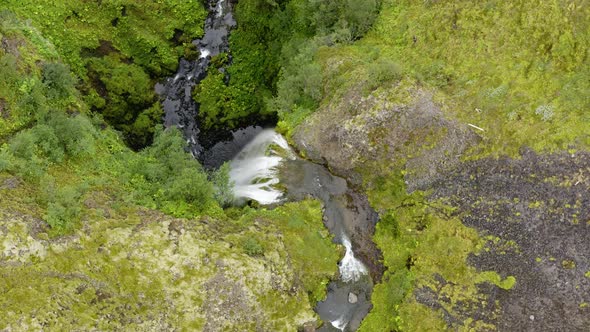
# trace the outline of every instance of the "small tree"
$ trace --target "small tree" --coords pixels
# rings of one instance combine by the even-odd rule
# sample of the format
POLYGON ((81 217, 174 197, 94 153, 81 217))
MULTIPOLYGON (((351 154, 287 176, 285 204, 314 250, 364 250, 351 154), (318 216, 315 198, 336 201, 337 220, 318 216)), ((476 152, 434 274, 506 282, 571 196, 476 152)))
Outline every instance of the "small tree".
POLYGON ((234 194, 233 190, 235 183, 231 179, 229 174, 230 168, 229 163, 224 163, 219 169, 212 173, 211 180, 214 186, 215 191, 214 196, 218 203, 223 207, 229 207, 234 201, 234 194))
POLYGON ((42 81, 46 89, 46 95, 52 99, 61 99, 66 98, 73 92, 76 81, 71 74, 69 69, 66 65, 59 63, 47 63, 43 65, 43 79, 42 81))

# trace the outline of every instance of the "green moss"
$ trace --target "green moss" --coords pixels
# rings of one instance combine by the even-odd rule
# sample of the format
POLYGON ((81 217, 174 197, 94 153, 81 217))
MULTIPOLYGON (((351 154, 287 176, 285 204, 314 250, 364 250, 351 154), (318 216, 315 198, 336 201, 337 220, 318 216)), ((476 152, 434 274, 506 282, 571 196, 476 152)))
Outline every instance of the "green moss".
POLYGON ((242 245, 245 253, 251 256, 255 256, 264 254, 264 249, 257 239, 252 237, 249 237, 244 240, 242 245))
POLYGON ((569 259, 567 260, 563 260, 561 264, 564 269, 574 269, 576 268, 576 264, 574 260, 569 260, 569 259))
POLYGON ((488 282, 492 283, 501 288, 505 290, 509 290, 513 288, 516 283, 516 278, 513 276, 508 276, 503 280, 497 272, 493 271, 480 272, 477 278, 477 282, 488 282))
MULTIPOLYGON (((458 119, 461 123, 483 128, 483 130, 472 129, 482 140, 465 158, 478 158, 489 155, 508 155, 518 157, 521 146, 528 146, 540 151, 547 151, 588 146, 590 136, 585 125, 590 100, 583 92, 590 88, 582 78, 588 74, 587 40, 588 23, 584 18, 590 9, 564 1, 560 1, 538 5, 523 0, 509 3, 487 2, 468 3, 393 1, 382 1, 381 10, 374 26, 363 39, 353 44, 319 48, 313 57, 322 67, 324 97, 319 105, 327 104, 334 100, 351 98, 345 95, 353 86, 356 92, 379 90, 385 91, 391 96, 401 94, 404 89, 395 88, 395 82, 401 77, 414 81, 417 88, 430 91, 447 118, 458 119), (548 20, 552 24, 539 24, 541 18, 548 20), (402 72, 396 64, 402 64, 402 72)), ((294 109, 283 119, 296 125, 300 123, 289 119, 300 110, 294 109)))
MULTIPOLYGON (((458 218, 451 216, 452 209, 440 203, 426 201, 423 192, 416 191, 410 195, 406 194, 403 182, 403 177, 392 175, 388 177, 381 177, 369 182, 369 200, 378 211, 388 211, 377 226, 374 239, 384 254, 384 264, 387 268, 381 284, 376 285, 372 298, 374 307, 363 322, 361 330, 366 331, 385 329, 413 330, 418 327, 429 326, 433 328, 445 326, 440 313, 416 302, 413 295, 416 289, 425 288, 434 290, 442 296, 448 297, 450 302, 439 302, 449 314, 462 317, 457 308, 458 304, 473 303, 483 300, 483 295, 478 293, 477 284, 483 282, 490 282, 504 289, 511 289, 515 283, 515 278, 510 276, 503 280, 494 271, 480 272, 467 264, 467 256, 483 248, 484 243, 475 230, 464 226, 458 218), (427 319, 424 324, 415 321, 416 314, 424 315, 427 319), (435 276, 439 276, 446 284, 441 284, 435 276)), ((484 322, 475 321, 469 323, 475 326, 484 322)), ((365 179, 374 178, 369 174, 365 179)))
POLYGON ((123 131, 129 145, 139 149, 151 143, 154 125, 160 122, 161 112, 153 88, 155 81, 173 72, 176 68, 178 59, 184 52, 183 45, 202 34, 202 21, 207 14, 200 3, 169 0, 146 4, 132 0, 112 2, 62 1, 8 1, 3 5, 2 20, 7 23, 0 28, 0 35, 4 35, 15 45, 6 49, 7 54, 1 54, 3 62, 12 62, 12 69, 2 69, 7 75, 9 85, 18 86, 21 93, 5 93, 0 86, 0 97, 5 95, 11 121, 5 121, 6 116, 0 116, 0 137, 27 125, 36 106, 46 103, 35 94, 42 82, 51 105, 83 111, 90 109, 102 113, 105 119, 119 130, 123 131), (69 72, 59 61, 68 64, 74 75, 69 78, 69 72), (79 93, 72 93, 74 83, 79 89, 79 93), (80 93, 88 105, 79 102, 80 93), (10 70, 21 73, 20 78, 12 74, 10 70), (43 72, 43 77, 39 77, 40 68, 43 72))
MULTIPOLYGON (((174 219, 156 212, 131 206, 110 213, 111 217, 86 220, 88 229, 75 231, 70 237, 51 242, 30 237, 33 218, 22 214, 9 213, 0 208, 0 238, 5 246, 13 248, 3 256, 3 262, 11 261, 10 267, 0 271, 0 290, 4 295, 0 300, 4 314, 0 319, 1 328, 14 328, 14 323, 32 328, 41 324, 50 329, 92 328, 146 330, 160 329, 171 326, 189 329, 194 327, 243 328, 262 322, 265 330, 285 330, 316 319, 312 309, 318 299, 323 298, 327 281, 335 275, 340 252, 323 226, 320 205, 316 200, 284 205, 274 210, 247 211, 237 220, 217 220, 209 218, 206 225, 194 220, 174 219), (259 244, 265 250, 253 257, 242 252, 242 248, 230 244, 247 242, 255 233, 259 244), (223 318, 217 314, 225 304, 234 307, 231 317, 223 318)), ((99 200, 100 195, 95 192, 91 210, 107 208, 112 202, 99 200)), ((2 194, 0 204, 2 208, 12 196, 2 194)), ((9 202, 18 207, 22 198, 9 202)), ((94 218, 94 213, 87 213, 84 218, 94 218)), ((9 190, 23 191, 26 187, 9 190)))
POLYGON ((300 280, 309 297, 311 303, 315 303, 325 297, 326 285, 331 278, 335 276, 337 264, 340 257, 340 252, 332 242, 332 237, 323 225, 320 204, 316 201, 304 201, 299 203, 291 203, 271 211, 262 211, 250 213, 241 218, 240 222, 248 224, 261 217, 271 219, 280 231, 282 240, 289 255, 286 259, 290 261, 295 272, 295 278, 300 280))
POLYGON ((381 52, 398 61, 414 76, 442 91, 441 100, 452 105, 449 111, 462 120, 484 128, 483 137, 487 152, 517 154, 520 145, 527 145, 540 150, 563 148, 574 142, 587 142, 587 131, 580 124, 589 100, 577 92, 589 88, 580 78, 588 68, 587 47, 578 45, 588 38, 585 17, 589 8, 582 9, 565 2, 535 4, 525 1, 506 3, 489 2, 467 3, 417 3, 409 1, 384 1, 379 19, 371 32, 361 44, 380 48, 381 52), (540 25, 540 16, 545 23, 540 25), (543 140, 535 139, 543 135, 543 140))

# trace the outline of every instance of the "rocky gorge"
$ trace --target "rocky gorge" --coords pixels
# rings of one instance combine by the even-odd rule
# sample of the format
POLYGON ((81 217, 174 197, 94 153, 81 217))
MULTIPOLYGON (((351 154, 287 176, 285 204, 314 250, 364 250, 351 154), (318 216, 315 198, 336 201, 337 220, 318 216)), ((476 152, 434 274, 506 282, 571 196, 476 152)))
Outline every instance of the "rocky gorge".
POLYGON ((0 330, 192 330, 215 331, 585 331, 589 328, 590 252, 588 91, 588 8, 583 1, 505 2, 318 1, 212 0, 205 3, 168 1, 140 5, 127 0, 120 3, 12 1, 0 6, 0 75, 0 330))

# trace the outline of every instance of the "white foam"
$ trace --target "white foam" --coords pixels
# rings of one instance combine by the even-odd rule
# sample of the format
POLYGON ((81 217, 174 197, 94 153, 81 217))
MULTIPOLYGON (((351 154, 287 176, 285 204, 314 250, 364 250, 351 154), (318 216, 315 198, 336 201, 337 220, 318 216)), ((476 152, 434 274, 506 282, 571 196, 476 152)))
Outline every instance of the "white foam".
POLYGON ((200 58, 205 58, 211 54, 211 51, 205 48, 200 48, 200 58))
POLYGON ((274 187, 279 181, 277 168, 284 158, 280 154, 292 156, 293 154, 284 138, 273 130, 262 130, 251 142, 246 145, 230 163, 230 170, 229 175, 234 184, 234 195, 237 200, 249 199, 255 200, 264 205, 279 202, 283 193, 274 187), (270 149, 271 145, 275 147, 270 149))
POLYGON ((339 330, 344 331, 348 323, 348 322, 344 320, 344 317, 342 317, 334 321, 331 321, 332 326, 339 330))
POLYGON ((345 282, 358 281, 362 275, 368 274, 368 270, 362 262, 355 258, 352 248, 350 240, 344 234, 342 237, 342 244, 346 247, 346 252, 344 257, 340 263, 339 269, 340 273, 341 280, 345 282))
POLYGON ((215 13, 216 11, 216 17, 221 17, 223 14, 223 4, 225 0, 219 0, 216 6, 215 13))

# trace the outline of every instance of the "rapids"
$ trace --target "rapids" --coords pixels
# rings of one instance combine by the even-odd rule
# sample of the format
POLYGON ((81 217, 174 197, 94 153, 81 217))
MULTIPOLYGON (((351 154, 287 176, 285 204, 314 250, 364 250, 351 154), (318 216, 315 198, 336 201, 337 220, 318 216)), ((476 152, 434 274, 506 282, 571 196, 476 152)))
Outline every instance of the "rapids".
POLYGON ((200 39, 194 40, 193 43, 200 52, 199 58, 193 61, 182 58, 179 63, 177 74, 173 77, 168 78, 165 82, 156 85, 155 90, 160 96, 165 114, 164 123, 166 127, 176 126, 182 130, 189 146, 189 150, 195 158, 202 160, 202 154, 206 151, 198 138, 201 131, 197 120, 198 116, 199 106, 192 98, 193 87, 200 83, 207 75, 211 57, 229 51, 229 32, 236 24, 231 11, 231 2, 227 0, 207 0, 207 5, 209 13, 204 26, 204 36, 200 39))
POLYGON ((262 130, 237 153, 230 163, 230 178, 235 183, 234 190, 236 199, 242 203, 248 200, 253 200, 263 205, 272 205, 288 200, 300 200, 311 195, 323 202, 324 210, 324 224, 334 236, 334 241, 344 246, 345 254, 339 264, 339 279, 331 282, 328 286, 327 299, 317 304, 316 309, 324 323, 320 331, 338 330, 343 331, 355 331, 371 308, 370 297, 373 285, 366 264, 355 256, 355 251, 361 242, 353 239, 371 238, 360 232, 372 230, 367 225, 373 225, 377 220, 377 214, 368 206, 368 202, 353 195, 344 179, 334 176, 324 167, 297 157, 283 137, 270 129, 262 130))

